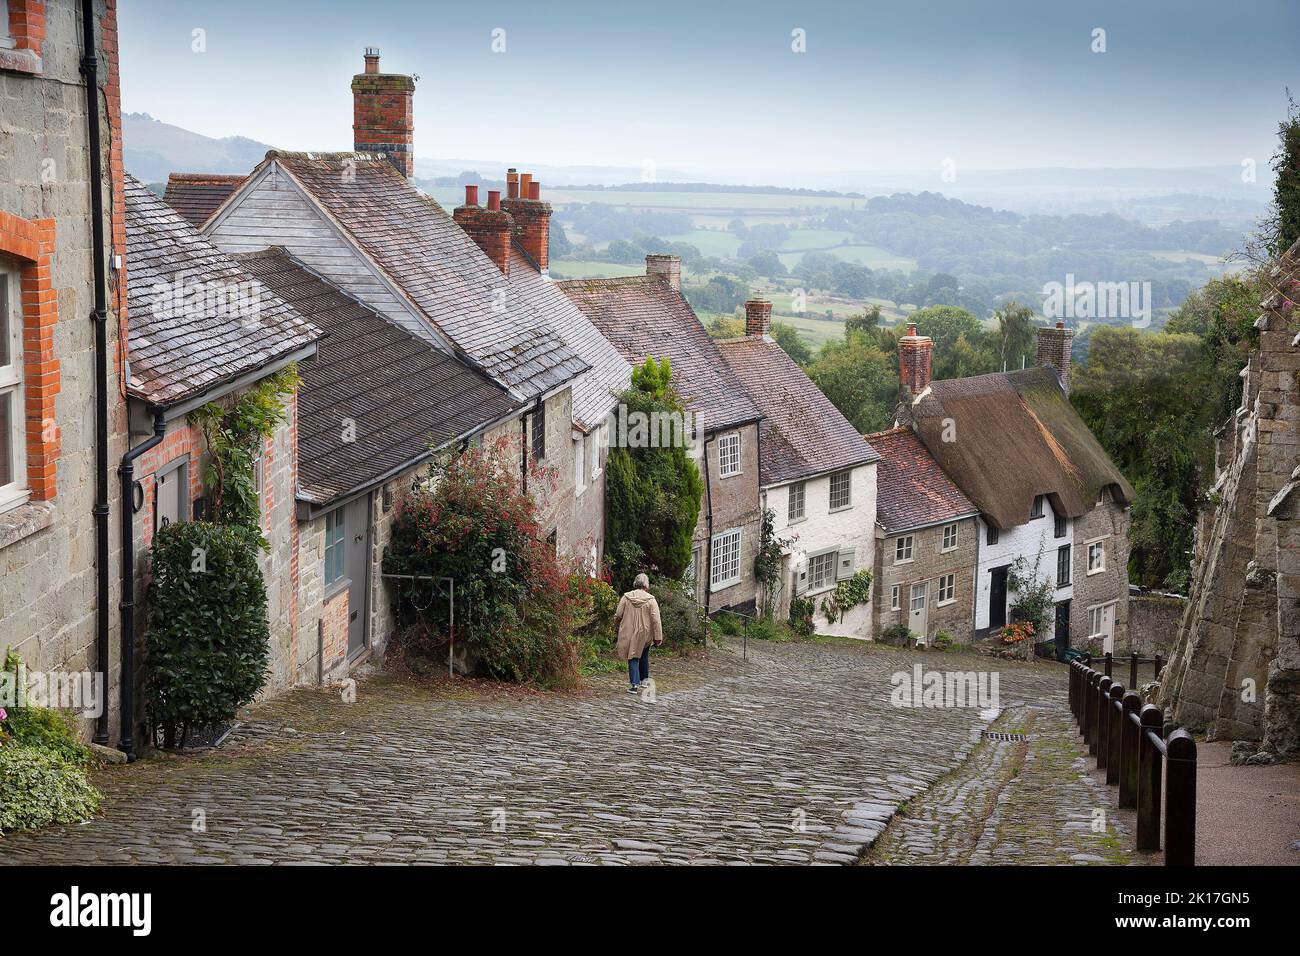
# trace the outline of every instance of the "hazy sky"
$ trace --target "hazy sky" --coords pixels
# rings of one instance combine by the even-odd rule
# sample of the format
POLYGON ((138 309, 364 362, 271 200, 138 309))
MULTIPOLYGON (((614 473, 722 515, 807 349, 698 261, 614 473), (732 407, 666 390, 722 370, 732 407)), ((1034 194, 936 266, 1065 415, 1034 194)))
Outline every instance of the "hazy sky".
POLYGON ((1079 3, 1048 0, 910 0, 899 2, 585 2, 556 1, 447 3, 431 0, 121 0, 120 11, 123 107, 215 137, 239 134, 289 149, 351 148, 351 75, 361 70, 364 45, 380 46, 383 71, 416 73, 416 156, 559 164, 729 170, 806 170, 936 168, 949 158, 961 167, 1238 165, 1245 156, 1267 161, 1286 104, 1284 86, 1300 91, 1294 43, 1300 33, 1298 0, 1132 0, 1079 3), (1094 28, 1105 29, 1106 53, 1092 53, 1094 28), (806 34, 806 53, 791 51, 793 29, 806 34), (504 29, 505 53, 492 52, 493 30, 504 29), (192 51, 194 29, 205 30, 206 52, 192 51))

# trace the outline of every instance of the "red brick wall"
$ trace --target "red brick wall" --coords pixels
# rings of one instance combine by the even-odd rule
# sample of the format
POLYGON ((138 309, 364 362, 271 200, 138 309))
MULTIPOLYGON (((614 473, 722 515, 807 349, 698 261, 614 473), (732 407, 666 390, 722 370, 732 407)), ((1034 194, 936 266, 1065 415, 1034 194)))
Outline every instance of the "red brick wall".
POLYGON ((355 75, 352 84, 354 99, 354 148, 358 151, 385 152, 406 177, 413 176, 413 102, 414 82, 411 77, 397 74, 363 74, 355 75))
POLYGON ((47 501, 55 498, 57 464, 60 452, 60 433, 55 417, 55 397, 60 389, 60 363, 54 352, 54 333, 58 318, 58 295, 51 282, 50 258, 55 248, 55 219, 45 219, 31 221, 0 211, 0 251, 21 260, 20 294, 23 323, 23 374, 25 398, 27 479, 32 499, 47 501))
POLYGON ((108 204, 111 219, 110 244, 112 253, 124 256, 122 269, 116 273, 110 268, 109 277, 112 288, 110 305, 117 314, 118 326, 118 351, 116 366, 121 394, 125 396, 126 382, 122 372, 128 340, 126 241, 124 206, 124 170, 121 122, 118 36, 116 16, 117 0, 105 0, 106 11, 100 23, 103 53, 102 74, 104 78, 104 94, 107 119, 108 160, 111 189, 108 204))
POLYGON ((345 667, 348 653, 349 609, 349 590, 345 588, 325 601, 321 623, 323 634, 322 673, 328 677, 335 668, 345 667))
POLYGON ((929 337, 917 335, 915 326, 909 326, 908 334, 899 340, 898 349, 901 385, 904 392, 913 396, 918 395, 929 386, 931 379, 932 341, 929 337))
POLYGON ((154 477, 169 464, 189 455, 189 488, 188 503, 191 508, 193 500, 204 493, 201 477, 201 459, 206 446, 200 429, 181 422, 172 424, 162 442, 157 446, 144 454, 136 463, 136 475, 143 489, 144 500, 138 516, 142 533, 143 549, 151 548, 155 525, 156 482, 154 477))
POLYGON ((9 24, 10 35, 14 40, 17 48, 31 50, 39 57, 45 35, 45 0, 8 0, 9 24))

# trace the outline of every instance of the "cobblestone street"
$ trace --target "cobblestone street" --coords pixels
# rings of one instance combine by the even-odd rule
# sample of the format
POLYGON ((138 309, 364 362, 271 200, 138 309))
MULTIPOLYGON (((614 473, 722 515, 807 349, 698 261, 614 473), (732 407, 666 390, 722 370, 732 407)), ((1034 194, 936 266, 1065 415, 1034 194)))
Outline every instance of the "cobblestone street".
POLYGON ((906 831, 891 828, 881 857, 898 862, 1068 862, 1075 853, 1102 855, 1073 836, 1109 794, 1084 785, 1067 755, 1015 745, 975 746, 988 722, 976 709, 893 707, 890 676, 916 663, 944 671, 998 668, 1004 722, 1053 741, 1065 732, 1065 669, 945 654, 920 654, 848 642, 751 645, 745 662, 737 642, 690 659, 654 658, 657 700, 648 703, 624 692, 623 675, 602 675, 580 694, 540 694, 463 682, 418 684, 382 674, 359 682, 356 703, 344 703, 337 691, 299 690, 259 707, 220 750, 178 757, 155 756, 98 773, 106 810, 90 824, 0 837, 0 863, 852 863, 880 835, 900 804, 910 806, 906 831), (1047 804, 1027 830, 1018 820, 1019 804, 1035 792, 1047 804), (945 834, 922 822, 935 798, 946 808, 945 834), (1020 761, 1020 791, 1000 785, 1013 761, 1020 761), (958 770, 975 750, 972 773, 958 770))

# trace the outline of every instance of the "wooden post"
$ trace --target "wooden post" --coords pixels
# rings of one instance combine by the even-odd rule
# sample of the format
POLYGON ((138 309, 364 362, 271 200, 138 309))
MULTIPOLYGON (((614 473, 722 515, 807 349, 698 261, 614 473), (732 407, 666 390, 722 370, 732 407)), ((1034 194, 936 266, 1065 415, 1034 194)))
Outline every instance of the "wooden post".
POLYGON ((1156 653, 1154 656, 1154 680, 1160 680, 1160 674, 1162 667, 1162 660, 1160 654, 1156 653))
POLYGON ((1193 866, 1195 857, 1195 830, 1197 761, 1195 741, 1185 728, 1178 728, 1167 738, 1168 768, 1166 783, 1165 860, 1166 866, 1193 866))
POLYGON ((1088 746, 1090 754, 1095 752, 1095 712, 1094 708, 1095 694, 1095 678, 1099 677, 1098 673, 1089 669, 1086 673, 1085 678, 1083 707, 1085 719, 1084 724, 1084 739, 1088 746))
POLYGON ((1138 671, 1139 657, 1137 653, 1133 652, 1130 657, 1130 677, 1129 684, 1130 688, 1136 690, 1138 683, 1138 671))
POLYGON ((1106 784, 1111 785, 1119 784, 1122 761, 1122 722, 1125 718, 1122 712, 1122 700, 1125 690, 1122 684, 1113 683, 1109 690, 1109 699, 1106 704, 1109 728, 1107 732, 1108 750, 1106 768, 1106 784))
POLYGON ((1068 667, 1068 701, 1070 710, 1073 717, 1077 720, 1077 677, 1078 669, 1075 661, 1071 661, 1068 667))
POLYGON ((1112 677, 1113 657, 1112 652, 1108 651, 1104 653, 1104 675, 1107 677, 1112 677))
POLYGON ((1162 726, 1162 712, 1156 705, 1148 704, 1142 708, 1139 747, 1139 768, 1136 849, 1145 852, 1154 852, 1160 849, 1161 784, 1163 756, 1152 741, 1150 735, 1160 736, 1162 726))
POLYGON ((1121 744, 1119 792, 1118 804, 1120 808, 1134 809, 1137 805, 1140 729, 1130 716, 1139 713, 1141 706, 1140 695, 1135 691, 1129 690, 1122 699, 1121 730, 1120 734, 1121 744))
POLYGON ((1112 678, 1108 676, 1102 676, 1099 682, 1097 696, 1098 715, 1096 755, 1097 759, 1096 766, 1099 771, 1106 768, 1109 754, 1110 706, 1110 697, 1109 692, 1113 682, 1112 678))

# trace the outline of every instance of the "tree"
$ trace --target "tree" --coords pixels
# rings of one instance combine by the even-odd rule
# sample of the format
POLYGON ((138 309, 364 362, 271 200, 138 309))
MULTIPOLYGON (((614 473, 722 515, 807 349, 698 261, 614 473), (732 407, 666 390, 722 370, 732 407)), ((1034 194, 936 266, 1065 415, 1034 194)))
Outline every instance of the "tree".
POLYGON ((1279 147, 1272 164, 1275 177, 1273 208, 1265 226, 1270 236, 1269 250, 1275 257, 1280 255, 1300 238, 1300 106, 1290 96, 1287 117, 1278 125, 1279 147))
POLYGON ((763 250, 747 258, 749 264, 758 274, 769 277, 781 277, 787 274, 786 268, 776 253, 769 250, 763 250))
POLYGON ((806 370, 810 378, 854 427, 861 433, 883 430, 892 422, 898 394, 897 367, 866 332, 847 332, 843 342, 827 344, 806 370))
POLYGON ((771 330, 772 337, 791 359, 801 366, 805 365, 811 361, 813 357, 812 351, 804 341, 795 327, 785 323, 773 323, 771 330))
POLYGON ((699 466, 687 447, 686 406, 672 383, 671 367, 667 357, 659 362, 649 356, 643 365, 634 368, 630 388, 620 396, 628 425, 628 434, 618 436, 608 455, 606 491, 606 554, 616 590, 628 590, 636 574, 647 570, 675 582, 682 579, 692 556, 692 543, 704 488, 699 466), (659 415, 682 424, 669 443, 642 441, 634 434, 638 424, 663 420, 659 415))
POLYGON ((981 321, 968 311, 954 306, 931 306, 920 310, 909 317, 909 322, 915 323, 919 334, 928 336, 933 340, 932 377, 936 380, 948 379, 997 371, 1000 366, 981 321))
POLYGON ((1034 312, 1014 300, 1007 300, 993 315, 995 325, 1000 369, 1013 370, 1032 363, 1028 359, 1033 353, 1035 345, 1034 312))

